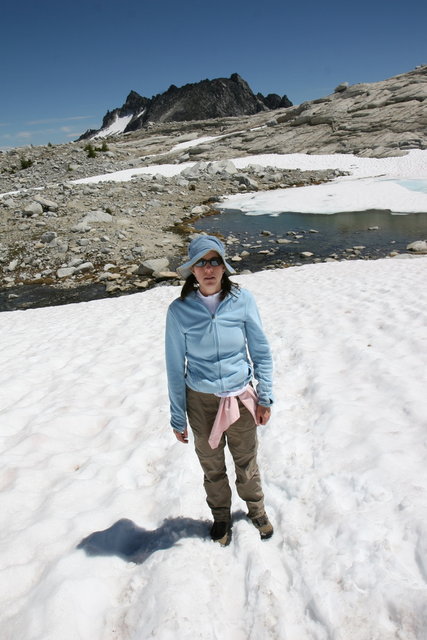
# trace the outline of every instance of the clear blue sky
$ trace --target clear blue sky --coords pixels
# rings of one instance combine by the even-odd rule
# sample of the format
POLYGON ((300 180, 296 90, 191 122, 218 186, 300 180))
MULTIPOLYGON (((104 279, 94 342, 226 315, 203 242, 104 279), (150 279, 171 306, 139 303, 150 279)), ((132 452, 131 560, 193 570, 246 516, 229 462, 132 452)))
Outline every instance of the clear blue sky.
POLYGON ((374 82, 405 72, 427 62, 427 1, 364 0, 348 3, 343 0, 327 2, 288 2, 284 0, 220 0, 211 3, 201 0, 83 0, 10 0, 2 6, 0 40, 0 147, 66 142, 74 139, 89 128, 98 128, 106 111, 121 106, 132 89, 147 97, 163 92, 172 84, 179 86, 207 78, 228 77, 236 71, 248 82, 254 92, 286 94, 294 104, 330 94, 340 82, 374 82))

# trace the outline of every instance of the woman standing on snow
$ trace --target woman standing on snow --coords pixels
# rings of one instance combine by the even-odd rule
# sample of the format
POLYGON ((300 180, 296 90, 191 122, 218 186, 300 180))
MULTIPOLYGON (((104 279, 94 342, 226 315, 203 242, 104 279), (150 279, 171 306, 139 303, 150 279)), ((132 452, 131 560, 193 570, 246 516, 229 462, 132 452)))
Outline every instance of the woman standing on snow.
POLYGON ((246 502, 249 517, 264 539, 272 536, 273 528, 265 512, 264 499, 257 462, 257 426, 269 421, 272 401, 272 357, 267 339, 262 328, 257 306, 251 293, 230 281, 228 274, 236 273, 226 261, 224 246, 216 237, 200 235, 190 243, 188 261, 176 270, 185 280, 180 297, 171 304, 168 310, 166 325, 166 361, 171 412, 171 425, 178 440, 187 444, 187 416, 194 435, 195 447, 204 475, 204 486, 214 521, 211 531, 211 538, 226 546, 231 540, 231 491, 226 471, 224 449, 226 441, 234 461, 236 473, 236 486, 239 496, 246 502), (258 382, 255 394, 252 384, 252 372, 258 382))

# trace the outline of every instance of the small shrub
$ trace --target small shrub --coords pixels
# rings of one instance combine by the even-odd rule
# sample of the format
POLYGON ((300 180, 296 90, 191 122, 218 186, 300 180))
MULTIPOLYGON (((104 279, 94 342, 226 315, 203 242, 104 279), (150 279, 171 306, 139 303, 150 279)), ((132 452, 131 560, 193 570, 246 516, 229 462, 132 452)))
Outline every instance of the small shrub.
POLYGON ((87 153, 87 157, 90 158, 95 158, 96 156, 96 152, 92 144, 88 143, 84 148, 87 153))
POLYGON ((20 166, 22 170, 26 169, 32 166, 33 165, 33 161, 31 159, 27 159, 23 157, 20 160, 20 166))

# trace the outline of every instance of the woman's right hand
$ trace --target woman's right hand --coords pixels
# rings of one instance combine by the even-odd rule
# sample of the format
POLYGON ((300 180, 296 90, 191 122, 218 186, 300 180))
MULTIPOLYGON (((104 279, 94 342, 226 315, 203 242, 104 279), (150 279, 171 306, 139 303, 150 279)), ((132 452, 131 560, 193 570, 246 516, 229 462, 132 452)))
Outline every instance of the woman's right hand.
POLYGON ((182 433, 176 430, 173 430, 176 438, 177 438, 177 440, 183 443, 188 443, 188 432, 187 427, 183 433, 182 433))

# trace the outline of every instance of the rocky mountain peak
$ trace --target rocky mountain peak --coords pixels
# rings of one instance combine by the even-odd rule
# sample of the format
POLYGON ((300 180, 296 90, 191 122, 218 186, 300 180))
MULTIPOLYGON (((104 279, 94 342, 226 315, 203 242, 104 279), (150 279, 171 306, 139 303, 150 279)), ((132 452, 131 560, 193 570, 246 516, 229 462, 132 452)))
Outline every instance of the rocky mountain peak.
POLYGON ((129 112, 136 111, 142 107, 146 106, 147 98, 143 97, 135 91, 131 90, 127 97, 125 102, 121 110, 125 110, 129 112))
POLYGON ((276 94, 269 94, 266 99, 261 93, 255 95, 246 81, 238 73, 234 73, 228 78, 206 79, 196 83, 187 84, 179 88, 173 84, 163 93, 154 96, 150 99, 142 96, 135 91, 131 91, 122 107, 107 112, 103 119, 101 129, 86 131, 79 140, 109 135, 114 127, 116 133, 120 132, 124 133, 141 129, 148 123, 195 121, 232 116, 250 115, 260 112, 292 105, 286 95, 282 97, 276 94), (116 123, 121 118, 122 128, 116 123))

